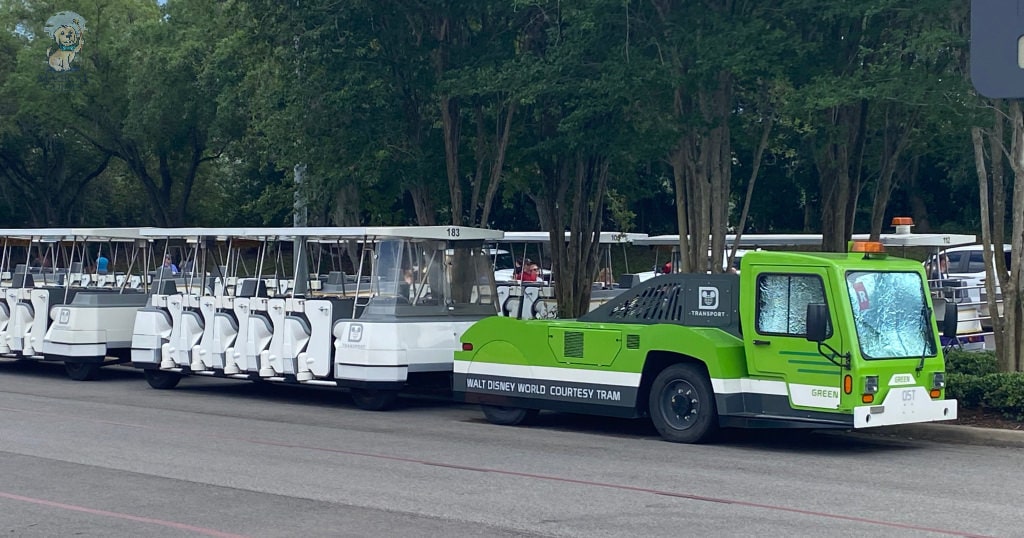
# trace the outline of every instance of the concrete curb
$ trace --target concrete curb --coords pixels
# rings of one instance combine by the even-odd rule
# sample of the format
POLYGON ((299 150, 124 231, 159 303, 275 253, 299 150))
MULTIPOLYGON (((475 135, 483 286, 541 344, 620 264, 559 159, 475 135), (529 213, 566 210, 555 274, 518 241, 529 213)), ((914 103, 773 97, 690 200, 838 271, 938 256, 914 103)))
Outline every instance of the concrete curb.
POLYGON ((875 429, 858 430, 857 434, 862 434, 924 440, 949 443, 1010 448, 1024 448, 1024 430, 1012 430, 939 423, 915 424, 882 427, 875 429))

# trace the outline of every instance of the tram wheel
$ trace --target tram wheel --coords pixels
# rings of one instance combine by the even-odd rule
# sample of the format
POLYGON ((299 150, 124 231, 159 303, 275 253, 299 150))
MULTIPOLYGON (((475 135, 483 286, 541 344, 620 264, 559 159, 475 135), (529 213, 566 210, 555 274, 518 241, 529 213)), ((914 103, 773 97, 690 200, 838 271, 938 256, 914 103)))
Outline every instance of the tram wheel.
POLYGON ((97 378, 102 363, 73 362, 67 361, 64 364, 66 373, 69 378, 76 381, 84 381, 93 380, 97 378))
POLYGON ((533 421, 539 414, 539 410, 489 405, 481 405, 481 409, 489 422, 500 425, 518 425, 527 424, 533 421))
POLYGON ((147 382, 152 388, 160 390, 166 390, 175 388, 181 380, 182 375, 176 372, 168 372, 155 369, 148 369, 143 371, 147 382))
POLYGON ((353 388, 350 392, 355 405, 361 409, 372 411, 381 411, 388 410, 394 407, 397 402, 398 394, 398 390, 367 389, 363 388, 353 388))

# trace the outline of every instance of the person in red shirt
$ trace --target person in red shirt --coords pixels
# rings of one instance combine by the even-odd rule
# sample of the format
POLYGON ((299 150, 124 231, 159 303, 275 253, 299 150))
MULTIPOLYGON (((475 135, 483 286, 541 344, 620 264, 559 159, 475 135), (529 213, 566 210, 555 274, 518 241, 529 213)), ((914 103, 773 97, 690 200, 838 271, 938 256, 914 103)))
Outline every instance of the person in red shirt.
POLYGON ((539 269, 537 265, 533 263, 530 263, 525 266, 523 271, 521 280, 525 282, 534 282, 538 280, 539 269))

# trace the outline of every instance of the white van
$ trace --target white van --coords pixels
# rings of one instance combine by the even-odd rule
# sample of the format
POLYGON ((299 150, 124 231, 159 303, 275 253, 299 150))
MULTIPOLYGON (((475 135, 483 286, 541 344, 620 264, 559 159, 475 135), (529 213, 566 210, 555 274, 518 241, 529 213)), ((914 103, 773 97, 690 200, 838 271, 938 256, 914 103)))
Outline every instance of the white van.
MULTIPOLYGON (((945 251, 948 261, 948 267, 947 272, 950 278, 956 278, 970 280, 975 284, 984 284, 986 278, 983 245, 969 245, 950 248, 945 251)), ((1011 245, 1004 243, 1003 248, 1007 270, 1011 268, 1011 245)))
MULTIPOLYGON (((944 289, 943 295, 953 294, 960 306, 961 327, 972 323, 977 325, 977 332, 986 336, 992 325, 991 314, 987 300, 987 293, 985 289, 986 273, 983 249, 983 245, 976 244, 948 248, 944 252, 948 262, 945 273, 939 278, 933 271, 936 256, 931 256, 925 263, 931 285, 935 290, 944 289)), ((991 349, 989 342, 970 340, 968 345, 960 336, 965 349, 991 349)), ((1003 244, 1003 251, 1007 268, 1011 267, 1011 245, 1003 244)), ((997 307, 1000 316, 1002 312, 1001 296, 997 285, 997 307)))

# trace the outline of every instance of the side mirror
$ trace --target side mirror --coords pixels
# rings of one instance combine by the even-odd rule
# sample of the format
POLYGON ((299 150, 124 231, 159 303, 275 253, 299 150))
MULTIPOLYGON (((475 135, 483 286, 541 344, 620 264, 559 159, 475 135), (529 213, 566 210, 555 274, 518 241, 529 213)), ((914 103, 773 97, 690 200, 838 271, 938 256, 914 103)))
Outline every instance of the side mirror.
POLYGON ((829 311, 827 305, 819 303, 817 304, 807 304, 806 327, 806 339, 810 341, 821 343, 828 337, 829 317, 829 311))
POLYGON ((944 317, 941 329, 943 336, 949 339, 954 339, 957 337, 958 327, 958 306, 955 302, 947 301, 945 303, 944 317))

